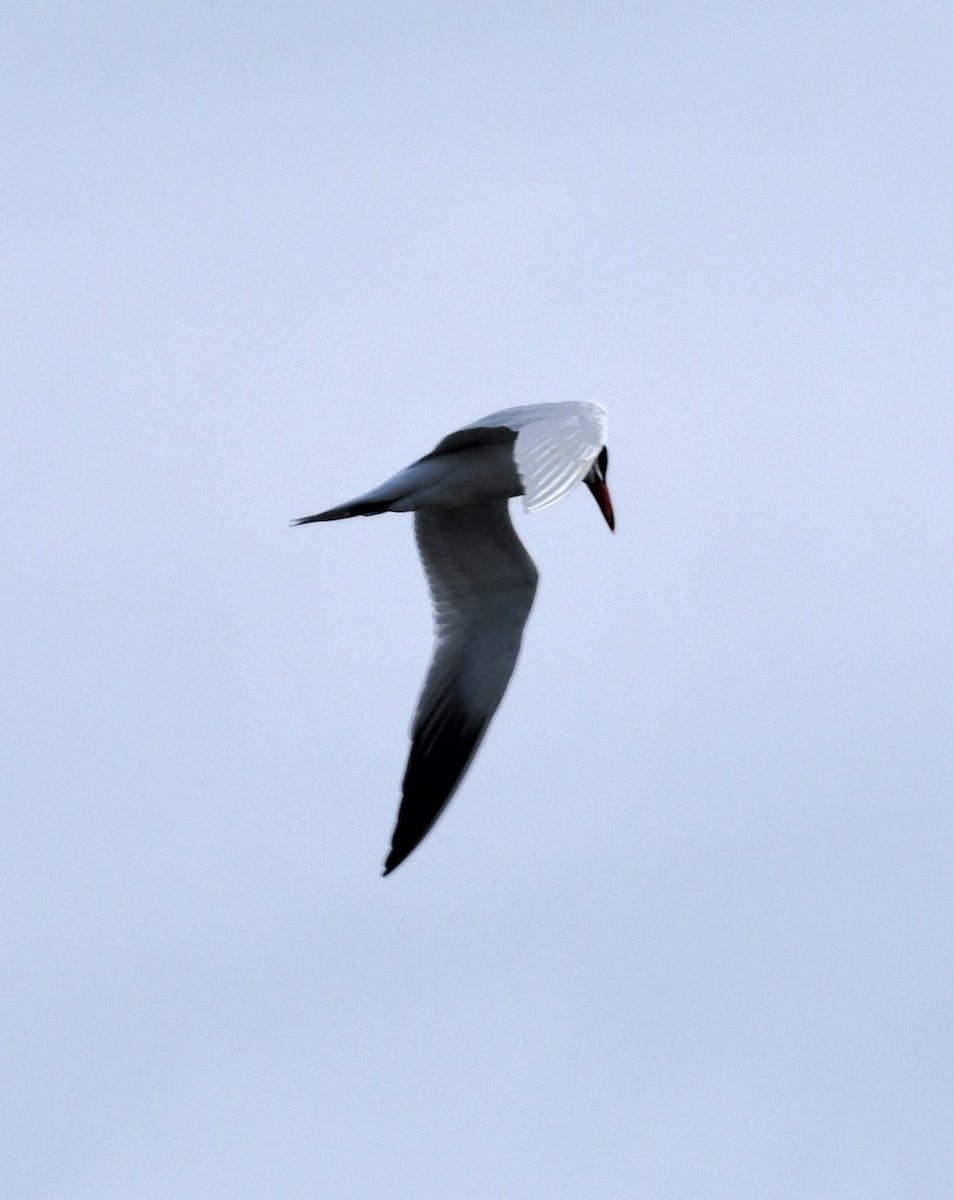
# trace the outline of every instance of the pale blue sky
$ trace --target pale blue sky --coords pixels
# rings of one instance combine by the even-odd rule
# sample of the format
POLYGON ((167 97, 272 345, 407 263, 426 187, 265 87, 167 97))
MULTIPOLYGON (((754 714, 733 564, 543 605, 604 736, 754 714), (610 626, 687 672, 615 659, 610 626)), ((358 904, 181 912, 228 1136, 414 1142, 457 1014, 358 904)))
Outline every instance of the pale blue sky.
POLYGON ((949 4, 415 4, 57 5, 7 4, 0 39, 4 530, 2 953, 0 1172, 17 1200, 398 1199, 947 1200, 954 1193, 952 613, 954 410, 954 16, 949 4), (616 536, 584 493, 516 523, 543 576, 514 683, 472 772, 440 825, 393 878, 378 877, 394 816, 411 709, 430 650, 431 619, 407 517, 289 530, 287 522, 373 487, 457 426, 510 404, 590 398, 608 407, 616 536))

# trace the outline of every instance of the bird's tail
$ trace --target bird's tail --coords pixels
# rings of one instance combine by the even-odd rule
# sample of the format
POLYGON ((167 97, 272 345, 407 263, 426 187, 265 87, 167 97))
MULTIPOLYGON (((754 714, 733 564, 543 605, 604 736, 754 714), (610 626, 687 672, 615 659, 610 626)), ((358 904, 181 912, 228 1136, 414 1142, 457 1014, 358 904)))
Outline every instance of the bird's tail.
POLYGON ((333 521, 358 516, 365 516, 376 515, 388 510, 391 500, 377 501, 356 500, 345 504, 337 506, 323 512, 293 520, 291 524, 295 526, 318 522, 333 521))
POLYGON ((293 525, 339 520, 359 516, 368 516, 375 515, 394 509, 409 489, 403 472, 378 487, 350 501, 319 513, 294 520, 293 525))

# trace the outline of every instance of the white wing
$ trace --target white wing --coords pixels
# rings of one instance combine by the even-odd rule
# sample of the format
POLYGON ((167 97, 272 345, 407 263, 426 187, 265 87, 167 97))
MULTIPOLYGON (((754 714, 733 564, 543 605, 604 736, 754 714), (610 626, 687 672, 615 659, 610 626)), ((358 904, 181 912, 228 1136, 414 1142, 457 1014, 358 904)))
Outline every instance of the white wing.
POLYGON ((568 402, 524 406, 500 411, 471 424, 466 429, 506 427, 517 432, 513 455, 524 490, 523 504, 526 511, 534 511, 560 500, 584 477, 606 441, 607 415, 603 407, 591 402, 568 402))
POLYGON ((448 508, 415 511, 415 534, 433 601, 437 642, 411 726, 412 743, 402 786, 402 798, 384 874, 391 872, 420 843, 454 794, 499 705, 514 670, 525 625, 532 606, 538 578, 536 567, 512 528, 506 500, 448 508))

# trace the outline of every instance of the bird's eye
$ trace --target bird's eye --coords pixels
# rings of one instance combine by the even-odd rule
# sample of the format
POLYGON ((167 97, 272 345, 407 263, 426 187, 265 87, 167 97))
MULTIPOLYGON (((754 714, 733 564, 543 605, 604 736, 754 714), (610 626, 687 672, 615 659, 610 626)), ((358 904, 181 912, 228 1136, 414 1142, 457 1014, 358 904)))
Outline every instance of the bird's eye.
POLYGON ((605 480, 608 464, 608 452, 606 447, 604 446, 600 452, 597 460, 598 468, 605 480))

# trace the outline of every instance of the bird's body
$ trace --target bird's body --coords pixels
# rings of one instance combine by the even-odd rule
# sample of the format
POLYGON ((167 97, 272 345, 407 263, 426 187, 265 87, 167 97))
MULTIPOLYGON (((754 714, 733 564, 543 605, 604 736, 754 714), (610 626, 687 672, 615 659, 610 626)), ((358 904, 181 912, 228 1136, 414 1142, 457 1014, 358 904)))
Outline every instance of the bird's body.
POLYGON ((531 405, 495 413, 448 436, 430 453, 373 490, 349 502, 296 522, 302 524, 391 511, 415 513, 415 535, 433 602, 437 642, 411 726, 411 747, 403 782, 401 803, 384 874, 388 874, 417 847, 448 803, 479 746, 511 678, 537 586, 538 572, 512 527, 508 510, 508 499, 522 494, 527 510, 543 507, 564 496, 578 481, 585 480, 612 529, 615 521, 606 484, 605 411, 593 403, 531 405))

